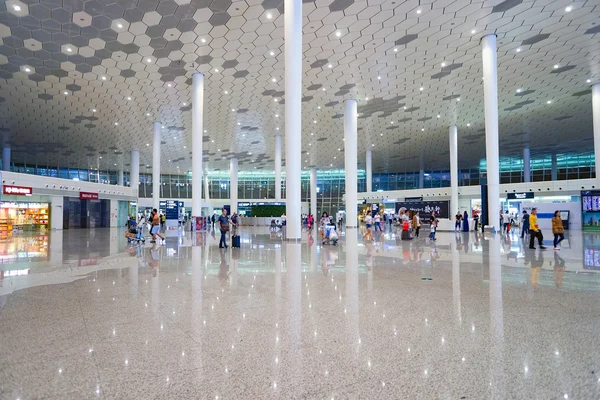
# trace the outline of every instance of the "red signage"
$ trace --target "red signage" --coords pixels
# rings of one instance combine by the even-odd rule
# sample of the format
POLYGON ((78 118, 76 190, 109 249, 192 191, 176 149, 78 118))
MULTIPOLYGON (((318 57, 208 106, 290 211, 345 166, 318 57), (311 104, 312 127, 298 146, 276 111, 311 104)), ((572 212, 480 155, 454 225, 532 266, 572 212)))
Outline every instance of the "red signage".
POLYGON ((3 193, 6 195, 32 196, 32 188, 30 187, 14 186, 8 185, 4 185, 3 188, 3 193))
POLYGON ((99 195, 98 193, 84 192, 80 192, 80 200, 97 200, 99 199, 99 195))

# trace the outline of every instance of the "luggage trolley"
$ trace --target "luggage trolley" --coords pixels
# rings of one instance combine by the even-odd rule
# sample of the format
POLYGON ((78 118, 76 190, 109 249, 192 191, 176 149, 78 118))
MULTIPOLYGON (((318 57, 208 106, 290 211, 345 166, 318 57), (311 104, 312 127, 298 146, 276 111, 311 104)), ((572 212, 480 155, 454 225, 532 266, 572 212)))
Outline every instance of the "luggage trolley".
POLYGON ((335 225, 331 224, 329 224, 324 226, 324 235, 322 243, 322 245, 329 244, 337 245, 338 240, 338 236, 335 225))

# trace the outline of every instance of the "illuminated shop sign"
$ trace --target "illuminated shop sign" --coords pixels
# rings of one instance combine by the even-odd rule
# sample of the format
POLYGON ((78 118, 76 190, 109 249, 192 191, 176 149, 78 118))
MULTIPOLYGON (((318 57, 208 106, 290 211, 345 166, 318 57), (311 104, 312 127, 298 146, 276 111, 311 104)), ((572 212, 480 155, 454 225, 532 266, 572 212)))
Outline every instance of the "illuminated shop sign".
POLYGON ((98 193, 84 192, 80 192, 80 200, 97 200, 99 199, 99 195, 98 193))
POLYGON ((0 204, 0 208, 23 209, 47 209, 48 207, 48 203, 38 203, 18 202, 1 202, 0 204))
POLYGON ((3 193, 6 195, 32 196, 32 188, 30 187, 14 186, 8 185, 4 185, 3 188, 3 193))
POLYGON ((507 195, 507 199, 512 200, 532 199, 534 198, 534 193, 532 192, 522 192, 520 193, 508 193, 507 195))

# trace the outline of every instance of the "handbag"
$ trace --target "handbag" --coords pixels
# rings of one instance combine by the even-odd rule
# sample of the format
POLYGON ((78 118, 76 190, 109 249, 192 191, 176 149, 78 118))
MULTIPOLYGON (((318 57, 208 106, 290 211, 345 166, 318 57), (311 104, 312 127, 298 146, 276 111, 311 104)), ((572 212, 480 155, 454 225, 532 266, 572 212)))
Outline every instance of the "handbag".
POLYGON ((225 225, 221 225, 221 231, 226 232, 228 232, 230 228, 229 224, 225 225))

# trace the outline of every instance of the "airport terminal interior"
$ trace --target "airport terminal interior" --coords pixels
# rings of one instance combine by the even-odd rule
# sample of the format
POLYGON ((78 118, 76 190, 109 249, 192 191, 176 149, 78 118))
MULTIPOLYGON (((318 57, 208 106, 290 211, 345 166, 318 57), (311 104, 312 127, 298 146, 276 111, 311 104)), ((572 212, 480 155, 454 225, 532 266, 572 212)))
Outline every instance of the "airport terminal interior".
POLYGON ((0 400, 63 399, 600 399, 600 178, 595 169, 600 160, 600 2, 592 0, 7 0, 0 2, 0 400))

